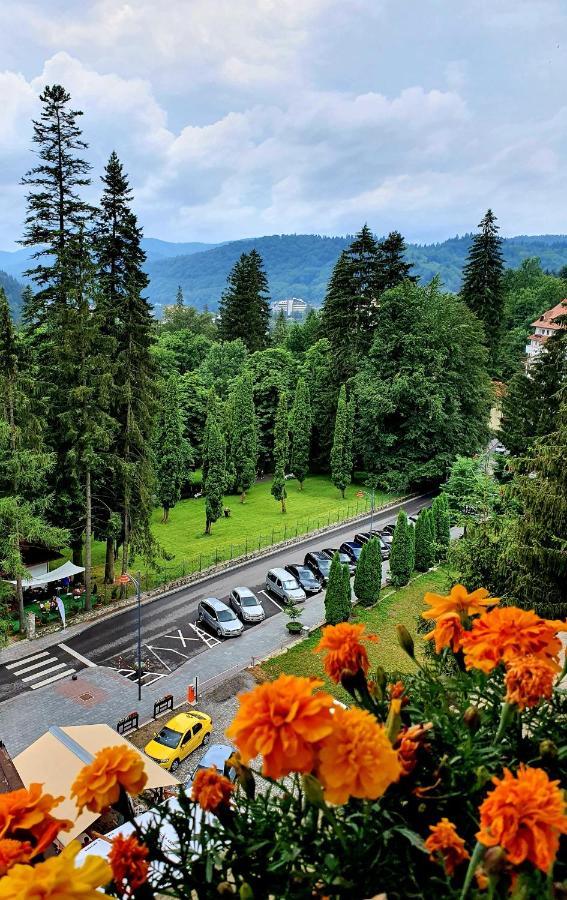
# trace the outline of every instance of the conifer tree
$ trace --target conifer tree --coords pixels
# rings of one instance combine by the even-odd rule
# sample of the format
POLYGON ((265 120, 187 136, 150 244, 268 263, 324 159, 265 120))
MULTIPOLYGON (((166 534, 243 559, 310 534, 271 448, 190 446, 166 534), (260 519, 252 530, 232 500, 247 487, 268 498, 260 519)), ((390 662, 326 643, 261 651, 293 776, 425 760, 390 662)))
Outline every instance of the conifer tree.
POLYGON ((448 502, 446 495, 443 492, 433 499, 431 509, 433 517, 436 559, 440 560, 445 559, 450 543, 450 518, 448 502))
POLYGON ((378 600, 381 587, 382 564, 380 546, 377 538, 372 538, 368 543, 364 544, 357 564, 354 581, 354 592, 360 603, 364 606, 370 606, 378 600))
POLYGON ((268 283, 260 254, 254 249, 248 254, 242 254, 229 275, 227 288, 224 292, 219 304, 219 336, 226 341, 231 341, 240 338, 251 352, 264 349, 267 345, 270 314, 268 283))
POLYGON ((352 311, 354 305, 351 261, 347 251, 343 251, 337 261, 331 275, 322 307, 320 329, 322 334, 330 343, 337 377, 344 381, 354 373, 356 361, 355 356, 355 349, 352 344, 352 332, 353 328, 352 311))
POLYGON ((170 509, 174 507, 180 498, 182 486, 187 476, 188 469, 192 461, 191 449, 184 434, 178 387, 178 376, 174 374, 165 383, 158 416, 154 442, 156 489, 156 496, 163 509, 162 524, 167 523, 170 509))
POLYGON ((422 510, 417 519, 415 526, 415 568, 419 571, 423 572, 428 570, 433 565, 435 553, 434 542, 434 534, 432 528, 432 519, 430 510, 422 510))
POLYGON ((184 305, 184 298, 183 291, 181 285, 178 285, 176 295, 175 301, 175 305, 177 309, 181 309, 184 305))
POLYGON ((122 547, 121 572, 127 573, 131 550, 151 556, 154 546, 150 525, 153 500, 153 476, 151 443, 156 407, 156 369, 151 353, 154 325, 151 307, 143 294, 149 280, 143 270, 145 255, 141 245, 142 232, 131 209, 132 191, 117 155, 112 152, 102 178, 103 188, 94 241, 99 294, 97 306, 104 330, 104 336, 110 339, 113 349, 113 386, 110 412, 116 423, 116 438, 113 444, 113 453, 97 490, 102 501, 97 508, 99 527, 107 542, 107 573, 112 560, 116 515, 120 515, 122 547))
POLYGON ((301 491, 306 476, 309 470, 309 459, 312 423, 312 415, 310 393, 305 379, 301 376, 297 382, 293 405, 291 410, 289 427, 290 433, 290 467, 291 471, 299 483, 301 491))
POLYGON ((403 509, 399 511, 394 531, 389 562, 390 581, 394 587, 398 588, 408 583, 412 570, 412 548, 411 544, 412 540, 408 530, 411 526, 408 521, 407 515, 403 509))
POLYGON ((258 431, 258 423, 254 403, 254 386, 252 376, 248 371, 235 380, 228 405, 230 413, 228 428, 228 456, 230 461, 227 465, 233 474, 235 487, 241 496, 241 503, 245 502, 247 492, 254 484, 256 477, 259 448, 258 431))
POLYGON ((280 309, 276 317, 271 334, 271 339, 273 346, 284 346, 286 343, 288 328, 287 321, 283 309, 280 309))
POLYGON ((379 293, 397 286, 407 279, 417 282, 417 277, 410 274, 413 265, 405 261, 406 245, 403 236, 397 231, 393 231, 385 238, 378 242, 376 267, 377 273, 377 289, 379 293))
POLYGON ((5 420, 10 430, 9 443, 12 451, 15 452, 17 443, 16 434, 15 409, 17 400, 16 395, 18 390, 19 370, 18 352, 15 332, 6 295, 4 290, 0 285, 0 402, 3 407, 5 420))
POLYGON ((207 399, 207 413, 203 433, 201 451, 202 477, 203 484, 207 476, 209 461, 209 439, 210 427, 213 422, 220 426, 220 418, 221 412, 219 399, 216 394, 214 388, 210 388, 207 399))
POLYGON ((406 529, 408 541, 408 569, 410 577, 415 569, 415 528, 408 520, 406 529))
POLYGON ((285 477, 285 468, 289 453, 288 416, 287 397, 285 392, 280 392, 274 427, 274 448, 273 452, 274 466, 274 473, 271 490, 274 499, 281 503, 281 512, 286 513, 286 503, 287 493, 285 477))
POLYGON ((347 619, 350 614, 350 601, 348 614, 345 618, 345 595, 343 575, 343 569, 337 552, 335 553, 331 563, 324 601, 325 611, 325 618, 326 624, 335 625, 347 619))
POLYGON ((518 372, 510 379, 502 400, 502 416, 500 424, 499 437, 504 446, 513 455, 524 455, 537 433, 540 411, 535 381, 522 370, 518 372))
POLYGON ((501 334, 504 298, 502 281, 504 269, 504 264, 501 248, 502 242, 498 234, 497 219, 490 208, 479 224, 479 233, 474 236, 463 272, 461 296, 464 301, 483 323, 485 328, 486 342, 490 352, 491 359, 494 360, 501 334))
POLYGON ((330 462, 331 466, 331 477, 334 484, 341 492, 344 499, 346 488, 351 481, 352 471, 352 429, 353 407, 346 402, 346 386, 342 384, 339 394, 335 423, 334 436, 330 462))
POLYGON ((347 564, 342 564, 342 576, 343 598, 343 621, 348 621, 352 614, 352 589, 350 572, 347 564))
POLYGON ((209 423, 208 446, 208 462, 206 478, 203 483, 205 498, 206 526, 205 533, 210 535, 212 524, 222 516, 224 507, 223 500, 226 481, 226 447, 225 440, 217 420, 213 418, 209 423))

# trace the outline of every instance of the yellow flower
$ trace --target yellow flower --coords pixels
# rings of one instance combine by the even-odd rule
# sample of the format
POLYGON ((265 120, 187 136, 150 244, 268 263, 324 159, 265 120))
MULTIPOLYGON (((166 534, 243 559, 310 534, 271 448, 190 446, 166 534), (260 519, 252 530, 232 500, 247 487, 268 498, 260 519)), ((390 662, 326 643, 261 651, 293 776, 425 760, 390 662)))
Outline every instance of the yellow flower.
POLYGON ((435 620, 448 613, 457 613, 462 621, 466 618, 484 612, 487 607, 494 606, 499 603, 499 599, 490 597, 487 589, 481 588, 469 594, 463 585, 458 584, 453 586, 449 595, 445 596, 430 592, 424 594, 424 602, 433 607, 422 614, 422 618, 435 620))
POLYGON ((392 747, 384 728, 369 712, 356 708, 345 710, 336 707, 333 717, 333 728, 331 733, 323 739, 319 751, 317 776, 324 787, 326 801, 336 804, 343 804, 351 797, 366 799, 378 799, 390 785, 399 779, 402 769, 396 752, 392 747))
POLYGON ((79 843, 74 841, 58 856, 51 857, 35 866, 15 864, 0 881, 0 900, 100 900, 102 894, 96 889, 109 883, 112 877, 110 866, 103 860, 94 856, 89 857, 79 869, 74 866, 75 858, 80 849, 79 843))
POLYGON ((76 797, 79 812, 86 808, 93 812, 100 812, 119 800, 121 787, 134 797, 142 791, 147 781, 143 757, 135 750, 123 745, 100 749, 92 762, 81 770, 71 788, 71 795, 76 797))

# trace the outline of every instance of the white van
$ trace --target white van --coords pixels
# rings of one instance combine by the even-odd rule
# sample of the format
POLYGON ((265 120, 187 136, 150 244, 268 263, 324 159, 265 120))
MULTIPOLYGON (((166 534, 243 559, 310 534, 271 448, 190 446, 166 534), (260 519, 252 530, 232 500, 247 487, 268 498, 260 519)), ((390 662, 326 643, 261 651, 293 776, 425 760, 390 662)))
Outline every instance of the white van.
POLYGON ((265 584, 266 591, 270 592, 286 603, 304 602, 306 599, 306 594, 297 581, 292 575, 283 568, 273 568, 267 574, 265 584))

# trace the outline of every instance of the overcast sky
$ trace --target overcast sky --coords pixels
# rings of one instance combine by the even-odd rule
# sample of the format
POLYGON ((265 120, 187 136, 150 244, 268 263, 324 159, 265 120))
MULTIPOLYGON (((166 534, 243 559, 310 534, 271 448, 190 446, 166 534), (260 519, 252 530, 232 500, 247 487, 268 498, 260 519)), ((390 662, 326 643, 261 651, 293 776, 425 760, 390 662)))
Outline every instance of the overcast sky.
POLYGON ((13 249, 22 229, 24 193, 18 179, 32 163, 31 121, 39 112, 38 95, 45 84, 59 82, 71 92, 74 107, 84 111, 82 123, 98 195, 100 171, 113 148, 123 161, 135 191, 135 207, 146 235, 180 241, 216 241, 283 232, 352 233, 366 220, 378 235, 397 227, 412 241, 438 240, 473 229, 489 204, 497 212, 503 234, 567 233, 567 2, 561 0, 208 0, 0 0, 0 248, 13 249))

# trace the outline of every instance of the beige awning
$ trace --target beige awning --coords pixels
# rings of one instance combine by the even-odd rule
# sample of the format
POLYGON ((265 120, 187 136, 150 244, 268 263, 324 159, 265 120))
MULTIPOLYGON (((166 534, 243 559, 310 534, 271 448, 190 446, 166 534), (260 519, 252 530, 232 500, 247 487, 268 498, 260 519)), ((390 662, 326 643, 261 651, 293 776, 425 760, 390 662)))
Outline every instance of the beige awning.
POLYGON ((45 792, 58 796, 63 795, 64 799, 54 812, 57 817, 70 819, 76 823, 71 831, 59 834, 59 839, 64 846, 84 831, 98 818, 98 814, 85 810, 78 816, 74 800, 70 797, 71 787, 79 771, 102 748, 124 744, 140 753, 148 779, 146 789, 150 789, 180 784, 176 778, 135 748, 132 744, 106 724, 53 727, 12 761, 26 787, 35 782, 43 783, 45 792))

